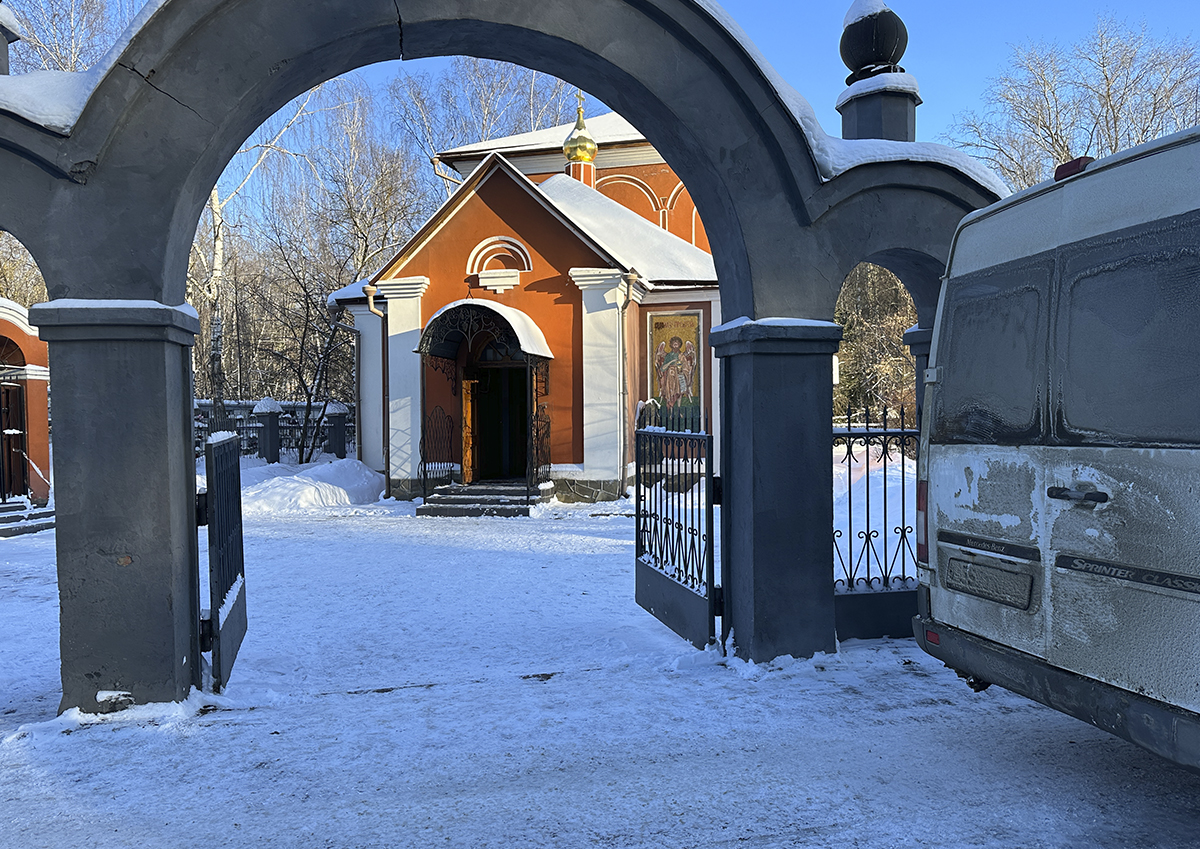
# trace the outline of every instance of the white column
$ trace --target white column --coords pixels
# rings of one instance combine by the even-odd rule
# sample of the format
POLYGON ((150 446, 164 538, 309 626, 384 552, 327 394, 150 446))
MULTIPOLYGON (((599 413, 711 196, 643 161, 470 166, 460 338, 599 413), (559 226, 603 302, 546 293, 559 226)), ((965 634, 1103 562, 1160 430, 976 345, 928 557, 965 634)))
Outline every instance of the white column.
POLYGON ((418 479, 419 450, 423 413, 421 406, 421 357, 413 351, 419 342, 422 329, 421 318, 421 299, 430 284, 428 277, 410 277, 380 281, 376 284, 382 297, 386 299, 388 328, 390 476, 398 487, 395 493, 398 497, 412 496, 413 483, 418 479))
POLYGON ((384 471, 383 434, 383 400, 380 319, 371 313, 365 305, 348 305, 347 310, 353 318, 355 327, 359 329, 360 361, 360 372, 358 376, 360 399, 357 426, 360 430, 363 449, 363 463, 380 473, 384 471))
POLYGON ((576 268, 569 271, 570 279, 583 293, 583 347, 584 465, 582 478, 593 481, 624 480, 621 456, 621 384, 622 380, 620 310, 623 298, 622 275, 621 270, 576 268))

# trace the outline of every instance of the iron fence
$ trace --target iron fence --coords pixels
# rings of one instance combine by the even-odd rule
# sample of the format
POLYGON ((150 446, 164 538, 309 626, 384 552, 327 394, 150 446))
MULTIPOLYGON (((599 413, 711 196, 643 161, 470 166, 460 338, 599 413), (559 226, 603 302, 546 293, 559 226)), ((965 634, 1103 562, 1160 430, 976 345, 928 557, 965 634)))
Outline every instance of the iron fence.
MULTIPOLYGON (((196 457, 203 455, 205 442, 212 433, 227 432, 235 433, 238 437, 240 453, 244 455, 258 455, 264 424, 256 418, 234 418, 222 420, 212 420, 198 415, 194 422, 194 441, 196 457)), ((305 434, 302 423, 283 419, 279 424, 281 462, 298 462, 302 444, 315 445, 321 450, 327 450, 328 429, 324 420, 317 424, 315 436, 311 422, 305 434)), ((346 456, 354 458, 357 454, 356 426, 354 420, 348 418, 345 424, 346 456)))
POLYGON ((834 496, 834 560, 835 586, 838 592, 912 589, 916 586, 914 539, 916 492, 916 461, 920 431, 910 426, 905 409, 895 416, 885 408, 879 420, 873 422, 869 408, 857 416, 849 411, 841 425, 836 420, 833 430, 834 496))
POLYGON ((540 402, 530 419, 530 425, 527 467, 527 501, 535 495, 541 494, 541 485, 550 481, 551 475, 550 439, 551 431, 551 420, 548 405, 540 402))
POLYGON ((635 489, 635 547, 638 560, 662 572, 675 581, 702 596, 709 596, 714 585, 713 502, 712 435, 697 427, 692 416, 675 416, 658 408, 647 406, 639 413, 639 425, 635 435, 635 465, 638 480, 635 489))

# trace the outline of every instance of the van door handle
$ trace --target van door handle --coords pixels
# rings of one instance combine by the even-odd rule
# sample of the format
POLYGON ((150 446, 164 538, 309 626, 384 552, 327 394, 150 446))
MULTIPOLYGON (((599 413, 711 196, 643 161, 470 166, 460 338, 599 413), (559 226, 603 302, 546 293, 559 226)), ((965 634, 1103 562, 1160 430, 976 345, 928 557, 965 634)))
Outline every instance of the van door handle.
POLYGON ((1093 491, 1085 492, 1060 486, 1052 486, 1047 489, 1047 497, 1056 499, 1101 504, 1107 503, 1110 499, 1110 495, 1102 491, 1093 491))

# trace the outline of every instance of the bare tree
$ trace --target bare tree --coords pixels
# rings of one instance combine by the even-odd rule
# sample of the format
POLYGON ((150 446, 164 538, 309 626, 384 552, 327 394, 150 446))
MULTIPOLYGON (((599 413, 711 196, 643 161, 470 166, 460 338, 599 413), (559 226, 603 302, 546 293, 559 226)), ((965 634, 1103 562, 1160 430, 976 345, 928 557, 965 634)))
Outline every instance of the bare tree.
POLYGON ((14 70, 21 72, 33 70, 83 71, 92 66, 113 44, 120 33, 144 4, 144 0, 26 0, 12 7, 24 29, 24 38, 14 46, 12 61, 14 70))
POLYGON ((1013 48, 1012 67, 993 81, 984 96, 984 112, 969 111, 957 116, 944 140, 985 160, 1016 189, 1024 188, 1049 178, 1057 165, 1081 156, 1103 157, 1200 122, 1200 60, 1194 40, 1152 37, 1144 24, 1136 30, 1110 17, 1099 17, 1092 33, 1069 48, 1052 43, 1026 43, 1013 48))
POLYGON ((424 73, 400 74, 388 86, 388 96, 397 126, 408 144, 430 162, 447 195, 460 180, 456 173, 437 159, 437 153, 456 146, 549 127, 569 120, 572 114, 570 88, 561 80, 516 65, 468 57, 455 57, 449 69, 436 78, 424 73))
POLYGON ((38 268, 32 257, 22 244, 9 233, 0 231, 0 296, 14 301, 28 307, 47 299, 46 288, 38 268))
POLYGON ((898 278, 884 268, 863 262, 846 279, 835 309, 835 320, 843 326, 844 338, 838 353, 840 378, 834 393, 834 408, 837 415, 854 414, 870 408, 873 418, 885 407, 892 411, 905 409, 912 413, 915 408, 915 367, 913 358, 903 342, 903 333, 918 322, 911 298, 898 278))

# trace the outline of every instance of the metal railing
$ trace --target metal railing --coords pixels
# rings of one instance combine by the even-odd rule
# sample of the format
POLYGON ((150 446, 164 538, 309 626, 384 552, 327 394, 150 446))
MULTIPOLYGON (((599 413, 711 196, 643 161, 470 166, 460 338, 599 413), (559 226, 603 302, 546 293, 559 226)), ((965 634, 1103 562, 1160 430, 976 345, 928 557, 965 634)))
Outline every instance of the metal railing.
POLYGON ((635 435, 635 451, 638 480, 635 489, 635 546, 637 559, 659 570, 678 583, 703 596, 708 596, 715 580, 714 567, 712 435, 695 426, 694 415, 678 416, 653 406, 641 410, 635 435))
MULTIPOLYGON (((196 457, 204 454, 204 446, 210 434, 221 432, 237 433, 240 451, 243 456, 259 454, 260 445, 264 424, 255 418, 238 418, 215 421, 197 417, 194 423, 194 440, 196 457)), ((281 462, 298 462, 302 442, 314 444, 313 426, 311 422, 305 435, 302 423, 284 420, 279 423, 281 462)), ((346 456, 355 457, 357 452, 356 429, 354 420, 347 420, 345 426, 346 456)), ((323 421, 316 426, 315 444, 324 451, 328 438, 327 424, 323 421)))
POLYGON ((420 446, 420 465, 419 474, 422 484, 422 496, 427 498, 432 490, 439 486, 453 483, 455 474, 461 472, 460 462, 455 459, 457 449, 461 452, 461 436, 452 418, 441 406, 437 406, 425 417, 420 446))
POLYGON ((903 408, 897 417, 885 408, 878 420, 873 422, 870 410, 847 414, 840 424, 835 420, 833 431, 834 496, 834 567, 835 587, 838 592, 911 589, 916 585, 915 550, 916 459, 920 432, 911 425, 903 408))

